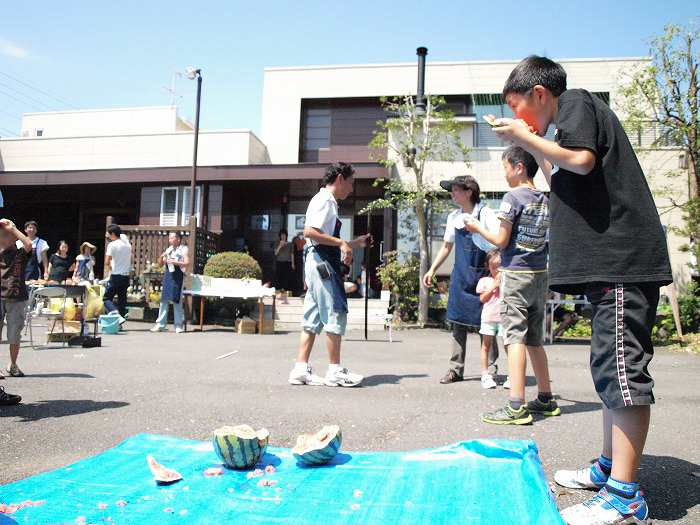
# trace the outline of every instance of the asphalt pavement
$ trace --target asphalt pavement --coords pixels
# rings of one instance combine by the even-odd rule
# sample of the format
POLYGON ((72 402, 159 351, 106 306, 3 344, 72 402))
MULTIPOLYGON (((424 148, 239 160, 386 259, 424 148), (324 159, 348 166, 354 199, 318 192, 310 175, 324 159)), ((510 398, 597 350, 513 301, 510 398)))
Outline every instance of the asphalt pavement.
MULTIPOLYGON (((269 429, 271 445, 292 447, 298 434, 313 431, 328 422, 342 425, 345 451, 407 451, 478 438, 528 439, 536 441, 546 475, 551 482, 556 469, 584 467, 600 453, 600 402, 594 391, 588 368, 587 344, 564 343, 547 346, 554 389, 563 412, 559 418, 537 419, 533 425, 519 427, 487 425, 480 420, 483 412, 503 406, 508 396, 504 389, 484 391, 479 383, 478 336, 469 336, 467 380, 450 386, 437 383, 447 370, 450 348, 450 333, 439 330, 399 330, 390 344, 386 332, 370 332, 370 341, 364 341, 362 332, 350 332, 343 344, 343 365, 367 377, 362 388, 294 387, 286 382, 296 354, 299 334, 239 335, 229 330, 180 333, 148 333, 150 325, 129 322, 126 331, 116 336, 103 336, 102 348, 21 349, 19 364, 28 377, 2 379, 0 385, 24 398, 18 407, 0 407, 0 485, 63 466, 101 452, 138 433, 147 432, 201 440, 210 440, 211 430, 223 425, 248 424, 269 429)), ((699 357, 659 347, 650 369, 656 381, 657 404, 652 411, 652 424, 640 476, 656 524, 700 524, 700 428, 699 357)), ((577 491, 567 494, 555 488, 560 508, 587 499, 591 493, 577 491)), ((322 340, 317 342, 310 363, 323 374, 328 362, 322 340)), ((528 378, 528 399, 536 395, 533 377, 528 378)), ((505 354, 499 363, 506 374, 505 354)), ((3 342, 2 360, 7 351, 3 342)))

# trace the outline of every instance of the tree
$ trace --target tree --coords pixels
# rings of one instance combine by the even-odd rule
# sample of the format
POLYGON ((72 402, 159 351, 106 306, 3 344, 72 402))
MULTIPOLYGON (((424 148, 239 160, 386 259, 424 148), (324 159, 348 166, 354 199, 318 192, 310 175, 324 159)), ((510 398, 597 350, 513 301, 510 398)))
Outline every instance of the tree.
MULTIPOLYGON (((699 194, 700 170, 700 117, 698 101, 698 68, 700 57, 697 47, 700 32, 692 21, 686 26, 671 24, 665 26, 663 34, 651 36, 648 40, 651 60, 622 73, 623 85, 620 89, 621 105, 627 116, 624 123, 631 135, 637 133, 642 137, 651 137, 648 144, 638 144, 653 149, 675 145, 683 149, 687 165, 688 193, 683 195, 675 195, 671 192, 665 192, 673 206, 681 208, 684 214, 685 226, 674 230, 678 234, 696 241, 694 247, 685 246, 686 250, 691 249, 700 260, 700 199, 699 194)), ((685 176, 685 169, 681 172, 669 173, 671 177, 685 176)))
MULTIPOLYGON (((429 270, 428 225, 428 210, 439 201, 427 176, 426 168, 435 161, 450 162, 462 161, 469 166, 469 150, 459 137, 464 124, 456 119, 453 112, 445 108, 445 98, 427 95, 425 112, 417 111, 415 97, 407 96, 380 99, 387 118, 377 122, 379 129, 374 132, 374 137, 368 148, 381 151, 372 158, 389 168, 398 168, 389 179, 376 181, 375 185, 383 184, 386 191, 385 196, 370 203, 362 212, 388 208, 403 210, 412 209, 416 216, 419 257, 419 279, 429 270)), ((418 323, 424 326, 428 317, 429 289, 419 284, 418 323)), ((434 173, 436 165, 432 167, 434 173)))

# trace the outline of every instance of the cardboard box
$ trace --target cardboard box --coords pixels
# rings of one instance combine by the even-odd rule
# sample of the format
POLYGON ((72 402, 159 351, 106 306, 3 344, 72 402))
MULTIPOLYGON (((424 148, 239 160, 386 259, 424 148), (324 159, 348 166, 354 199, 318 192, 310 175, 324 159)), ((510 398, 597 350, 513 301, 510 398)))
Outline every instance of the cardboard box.
POLYGON ((128 317, 129 320, 145 320, 145 308, 141 307, 127 307, 128 317))
POLYGON ((267 320, 263 320, 262 327, 262 334, 274 334, 275 332, 275 321, 271 319, 267 320))
POLYGON ((252 320, 246 320, 238 319, 235 324, 237 333, 242 334, 256 334, 256 321, 252 320))
POLYGON ((60 342, 64 340, 67 340, 75 336, 80 335, 81 325, 81 321, 64 321, 63 329, 65 333, 62 333, 61 321, 57 320, 55 325, 51 331, 47 331, 47 342, 60 342))

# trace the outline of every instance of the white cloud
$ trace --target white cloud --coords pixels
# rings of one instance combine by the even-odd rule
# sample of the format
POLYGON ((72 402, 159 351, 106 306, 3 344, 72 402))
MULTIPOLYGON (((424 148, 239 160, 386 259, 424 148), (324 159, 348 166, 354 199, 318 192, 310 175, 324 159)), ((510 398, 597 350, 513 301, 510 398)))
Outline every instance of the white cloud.
POLYGON ((13 58, 24 59, 29 57, 29 52, 17 45, 10 41, 0 37, 0 54, 9 57, 13 58))

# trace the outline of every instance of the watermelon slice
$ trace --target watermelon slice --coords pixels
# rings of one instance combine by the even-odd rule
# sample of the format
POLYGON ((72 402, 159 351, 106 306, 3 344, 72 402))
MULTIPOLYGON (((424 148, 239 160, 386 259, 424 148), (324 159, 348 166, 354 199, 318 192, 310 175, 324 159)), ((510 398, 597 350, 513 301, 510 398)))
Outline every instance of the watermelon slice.
POLYGON ((339 452, 342 441, 342 434, 339 426, 335 425, 323 426, 321 430, 313 434, 306 434, 298 436, 296 445, 292 450, 293 455, 301 464, 309 466, 317 466, 329 463, 339 452))
POLYGON ((159 463, 150 454, 147 457, 149 467, 155 478, 156 482, 161 483, 172 483, 182 479, 182 475, 173 469, 168 468, 159 463))
POLYGON ((503 126, 506 124, 499 118, 497 118, 493 115, 489 114, 482 117, 491 127, 498 127, 503 126))

